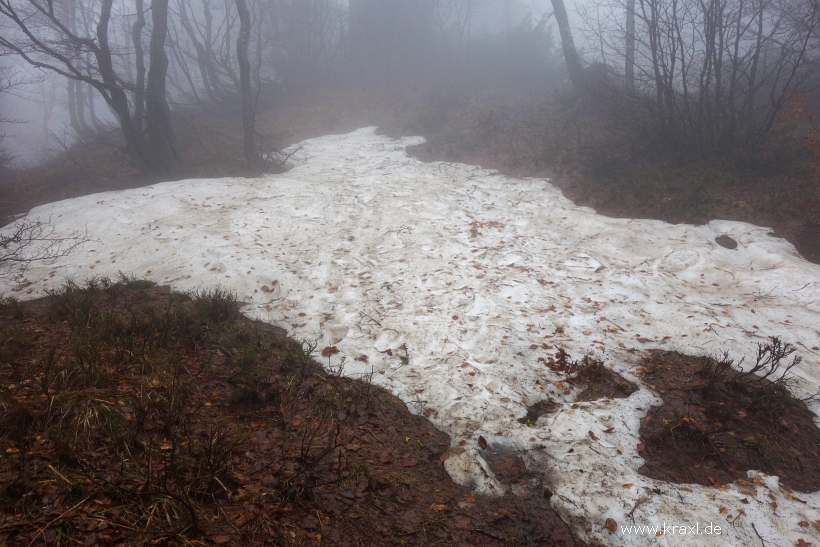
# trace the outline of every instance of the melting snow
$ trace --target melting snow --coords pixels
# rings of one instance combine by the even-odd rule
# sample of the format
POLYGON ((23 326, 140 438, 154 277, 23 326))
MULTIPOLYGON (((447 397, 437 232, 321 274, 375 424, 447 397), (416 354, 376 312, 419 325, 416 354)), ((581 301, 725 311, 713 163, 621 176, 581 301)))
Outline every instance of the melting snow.
POLYGON ((639 476, 638 421, 660 399, 644 386, 627 399, 594 401, 570 408, 573 399, 552 383, 561 379, 537 360, 563 346, 575 358, 590 352, 632 381, 643 349, 664 348, 695 354, 715 354, 723 350, 751 358, 757 342, 773 334, 798 345, 805 360, 799 369, 799 395, 814 392, 820 383, 820 326, 820 268, 803 260, 789 243, 770 234, 768 229, 738 222, 714 221, 704 226, 670 225, 659 221, 606 218, 569 201, 545 179, 511 179, 478 167, 446 163, 424 163, 407 157, 404 147, 423 142, 421 138, 388 139, 368 129, 305 141, 295 168, 285 174, 257 179, 190 180, 83 197, 37 207, 27 217, 50 219, 61 233, 87 230, 94 240, 53 266, 34 266, 16 281, 0 280, 0 292, 33 299, 65 278, 129 272, 181 290, 219 285, 235 290, 248 316, 279 325, 293 336, 340 348, 326 363, 352 376, 375 372, 374 379, 459 442, 466 439, 465 450, 444 462, 453 479, 489 494, 504 492, 481 457, 477 442, 480 434, 492 445, 523 451, 528 467, 549 474, 555 508, 583 538, 612 545, 744 545, 764 539, 767 545, 794 545, 799 537, 820 542, 818 530, 797 527, 797 521, 820 519, 820 492, 801 496, 806 504, 784 498, 775 477, 759 477, 757 495, 741 506, 738 486, 725 489, 670 484, 639 476), (721 525, 721 536, 613 534, 604 527, 607 517, 622 525, 721 525), (517 422, 528 406, 546 397, 567 402, 559 412, 541 418, 533 429, 517 422), (723 506, 746 513, 731 524, 717 510, 723 506), (718 235, 728 235, 740 243, 735 251, 715 244, 718 235))

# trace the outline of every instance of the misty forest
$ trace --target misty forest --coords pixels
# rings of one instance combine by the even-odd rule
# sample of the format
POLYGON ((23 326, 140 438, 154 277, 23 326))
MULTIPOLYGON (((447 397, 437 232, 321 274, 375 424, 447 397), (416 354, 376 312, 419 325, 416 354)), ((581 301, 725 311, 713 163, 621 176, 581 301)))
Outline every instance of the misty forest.
POLYGON ((810 546, 820 541, 820 0, 0 0, 0 547, 46 545, 504 546, 555 545, 810 546))

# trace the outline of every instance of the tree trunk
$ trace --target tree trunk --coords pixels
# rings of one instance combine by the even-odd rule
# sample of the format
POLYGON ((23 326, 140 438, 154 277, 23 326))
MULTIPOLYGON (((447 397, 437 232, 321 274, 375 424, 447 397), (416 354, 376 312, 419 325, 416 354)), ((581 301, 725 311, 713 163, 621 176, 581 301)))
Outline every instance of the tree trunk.
POLYGON ((240 23, 240 27, 236 46, 240 77, 240 84, 242 100, 243 138, 243 150, 245 159, 252 164, 257 164, 259 159, 256 152, 254 140, 255 135, 254 120, 254 108, 251 85, 251 69, 248 54, 251 26, 250 16, 246 0, 235 0, 240 23))
POLYGON ((70 123, 72 129, 77 136, 82 135, 82 130, 79 124, 77 112, 76 85, 79 83, 75 80, 71 79, 67 79, 67 96, 68 98, 67 105, 70 123))
POLYGON ((113 67, 108 32, 113 0, 102 0, 99 19, 96 31, 98 47, 94 50, 102 83, 95 84, 95 88, 104 96, 111 109, 115 112, 119 120, 125 142, 126 152, 132 157, 136 167, 142 171, 147 169, 146 157, 141 136, 135 129, 130 112, 127 95, 119 84, 118 79, 113 67))
MULTIPOLYGON (((67 96, 68 102, 67 104, 71 128, 77 136, 83 135, 83 129, 80 123, 77 113, 78 112, 77 89, 79 83, 73 79, 68 79, 67 86, 67 96)), ((76 8, 76 0, 70 0, 64 4, 65 16, 68 22, 68 27, 73 31, 75 30, 76 8)))
POLYGON ((147 148, 150 155, 148 159, 154 170, 161 173, 170 171, 174 161, 177 157, 170 116, 170 110, 166 98, 166 79, 168 67, 168 59, 165 49, 165 43, 167 32, 168 0, 152 0, 151 6, 153 27, 149 46, 150 64, 148 71, 145 95, 146 109, 146 124, 147 148))
POLYGON ((75 102, 76 116, 81 135, 84 135, 88 133, 88 126, 85 119, 85 95, 82 83, 80 82, 75 82, 75 102))
POLYGON ((145 71, 144 53, 141 40, 141 33, 146 24, 144 13, 145 12, 143 0, 136 0, 136 19, 131 30, 131 37, 135 50, 135 64, 136 76, 134 94, 134 122, 135 130, 141 135, 143 131, 143 125, 145 113, 145 71))
POLYGON ((565 60, 571 81, 576 88, 581 91, 586 90, 586 79, 580 57, 575 47, 569 23, 566 9, 563 0, 551 0, 559 30, 565 60))
POLYGON ((625 64, 625 84, 628 91, 635 92, 635 76, 634 72, 635 48, 635 8, 636 0, 627 0, 626 17, 626 25, 625 64))
POLYGON ((105 128, 101 121, 97 118, 96 113, 94 99, 94 91, 92 87, 88 84, 80 84, 88 87, 88 92, 87 96, 88 100, 88 107, 89 117, 94 128, 99 132, 103 132, 105 128))
POLYGON ((210 75, 208 65, 208 60, 209 54, 203 45, 198 39, 195 31, 187 15, 186 3, 180 2, 180 20, 187 35, 196 52, 196 56, 197 64, 204 89, 210 100, 214 103, 218 103, 218 101, 210 81, 210 75))

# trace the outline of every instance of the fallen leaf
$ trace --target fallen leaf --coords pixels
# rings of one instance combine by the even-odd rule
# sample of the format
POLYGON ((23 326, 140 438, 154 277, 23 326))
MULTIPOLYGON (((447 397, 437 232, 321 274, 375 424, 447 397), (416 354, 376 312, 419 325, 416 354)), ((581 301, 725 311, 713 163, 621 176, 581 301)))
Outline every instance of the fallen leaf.
POLYGON ((327 347, 323 349, 321 353, 322 357, 329 357, 334 354, 338 353, 341 351, 335 346, 327 346, 327 347))
POLYGON ((593 431, 589 430, 591 431, 588 431, 588 434, 590 438, 596 441, 600 439, 595 435, 593 431))
POLYGON ((622 484, 622 488, 627 489, 631 488, 634 484, 632 483, 624 483, 626 484, 622 484))
POLYGON ((800 503, 806 504, 806 501, 803 500, 791 494, 791 493, 787 491, 783 493, 787 500, 796 501, 800 503))
POLYGON ((467 529, 471 521, 470 516, 460 515, 453 518, 453 522, 456 528, 463 530, 467 529))
POLYGON ((809 525, 810 524, 806 521, 799 521, 798 524, 798 526, 803 527, 808 527, 809 525))
POLYGON ((439 503, 434 503, 430 505, 430 509, 437 512, 444 511, 448 511, 449 509, 448 507, 443 504, 439 503))
POLYGON ((401 464, 402 467, 414 467, 420 462, 415 458, 409 457, 411 458, 406 458, 402 459, 401 464))
POLYGON ((485 449, 487 448, 488 444, 486 440, 483 436, 479 436, 478 440, 478 444, 481 449, 485 449))
POLYGON ((466 494, 465 493, 464 500, 468 503, 475 503, 476 499, 476 493, 475 491, 471 491, 466 494))
POLYGON ((210 536, 208 539, 214 543, 218 544, 222 544, 229 543, 231 540, 230 536, 226 535, 217 535, 213 536, 210 536))
POLYGON ((645 449, 645 445, 642 443, 638 443, 636 447, 637 452, 643 452, 645 449))
POLYGON ((617 530, 617 523, 614 519, 610 518, 606 518, 605 524, 606 528, 610 530, 610 532, 615 533, 617 530))

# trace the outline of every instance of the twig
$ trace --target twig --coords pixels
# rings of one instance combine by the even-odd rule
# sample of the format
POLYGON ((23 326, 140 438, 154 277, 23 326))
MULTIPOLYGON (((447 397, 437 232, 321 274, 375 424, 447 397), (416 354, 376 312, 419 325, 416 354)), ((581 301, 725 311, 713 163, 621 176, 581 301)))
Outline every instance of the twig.
POLYGON ((763 547, 766 547, 766 545, 763 539, 756 529, 754 523, 751 523, 751 525, 757 536, 760 540, 763 547))

